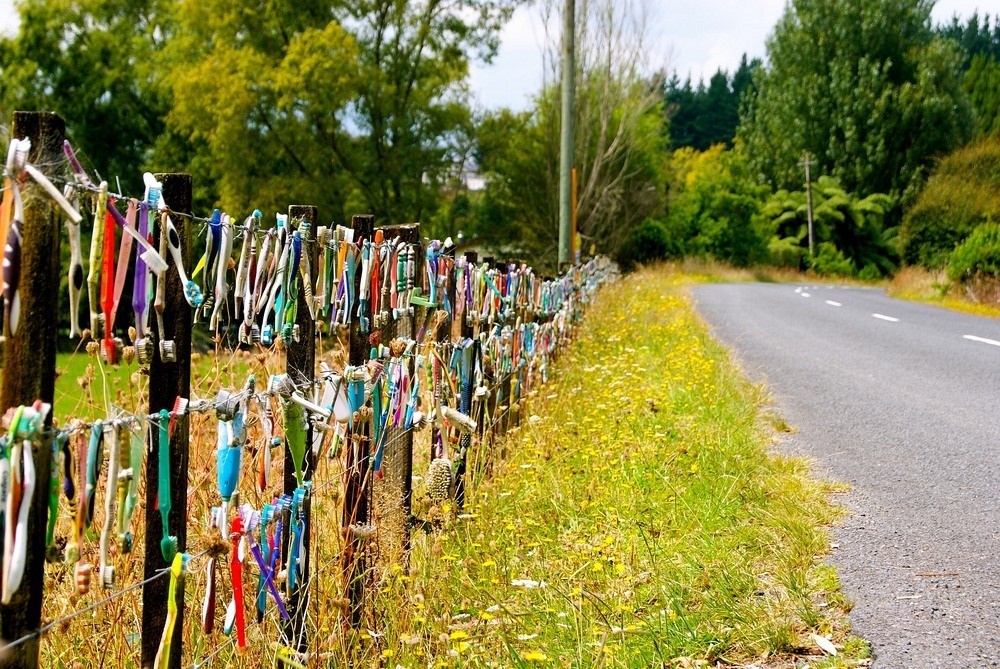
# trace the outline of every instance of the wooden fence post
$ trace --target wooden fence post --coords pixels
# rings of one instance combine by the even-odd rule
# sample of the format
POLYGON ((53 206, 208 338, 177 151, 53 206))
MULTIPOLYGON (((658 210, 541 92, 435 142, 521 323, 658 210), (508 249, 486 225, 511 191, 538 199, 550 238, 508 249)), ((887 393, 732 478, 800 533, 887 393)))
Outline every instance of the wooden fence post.
MULTIPOLYGON (((455 475, 455 499, 457 510, 462 510, 464 506, 466 490, 466 476, 469 453, 472 442, 472 434, 463 433, 460 437, 459 446, 455 475)), ((458 399, 460 403, 457 409, 466 414, 471 414, 472 408, 472 400, 475 389, 472 385, 471 379, 459 379, 460 395, 458 399)), ((473 336, 473 324, 466 319, 461 325, 460 337, 456 340, 462 342, 473 336)), ((472 343, 473 349, 473 366, 479 357, 479 341, 472 343)), ((466 260, 471 264, 475 264, 477 257, 476 252, 466 252, 466 260)))
MULTIPOLYGON (((387 428, 382 440, 384 445, 382 472, 383 478, 374 482, 374 498, 379 506, 380 531, 379 536, 381 547, 390 559, 403 558, 409 546, 412 500, 412 457, 413 433, 403 428, 387 428)), ((398 237, 404 245, 416 245, 418 252, 414 259, 415 273, 414 282, 423 272, 422 254, 419 250, 420 240, 419 223, 381 227, 386 243, 398 237)), ((395 318, 391 318, 381 327, 381 341, 386 346, 395 337, 410 341, 416 337, 416 325, 419 320, 415 315, 401 314, 395 318)), ((407 365, 412 379, 414 371, 413 357, 403 359, 402 364, 407 365)))
MULTIPOLYGON (((313 381, 316 376, 315 357, 315 322, 311 314, 304 282, 298 289, 296 317, 298 336, 286 345, 286 372, 290 380, 298 387, 313 381)), ((311 496, 307 494, 304 499, 302 511, 306 522, 302 548, 300 585, 288 600, 290 619, 284 623, 286 638, 290 640, 290 645, 300 652, 307 652, 306 624, 307 608, 300 605, 302 601, 302 593, 307 591, 309 583, 309 560, 311 541, 311 496)), ((318 265, 319 250, 316 241, 316 230, 318 222, 318 209, 313 205, 290 205, 288 214, 290 234, 296 230, 300 232, 302 239, 302 262, 309 261, 310 281, 314 281, 318 265)), ((293 456, 286 441, 283 474, 283 493, 292 496, 297 486, 293 456)), ((303 476, 304 480, 310 480, 316 465, 316 458, 312 451, 313 429, 311 421, 306 430, 306 452, 303 476)), ((310 385, 303 393, 309 398, 312 389, 310 385)), ((287 541, 290 534, 286 532, 283 543, 287 546, 287 541)))
MULTIPOLYGON (((168 519, 168 528, 163 528, 158 505, 159 484, 158 480, 159 452, 157 445, 157 424, 151 424, 147 448, 146 467, 144 579, 149 579, 170 566, 161 553, 161 540, 165 534, 177 537, 177 552, 186 551, 189 423, 189 417, 178 417, 174 423, 169 442, 171 507, 168 519)), ((171 262, 165 275, 167 283, 163 317, 166 336, 174 341, 177 362, 165 362, 160 358, 157 327, 150 328, 155 350, 149 371, 149 413, 153 415, 164 409, 171 412, 177 397, 190 398, 192 310, 185 299, 183 288, 176 266, 171 262)), ((143 668, 153 668, 167 614, 169 576, 162 576, 144 584, 142 593, 141 664, 143 668)), ((191 211, 192 181, 188 174, 159 174, 155 177, 163 183, 162 198, 173 212, 186 213, 191 211)), ((170 669, 181 668, 184 608, 184 581, 180 580, 177 591, 178 612, 169 660, 170 669)), ((182 257, 186 267, 190 267, 192 239, 192 226, 189 218, 177 216, 173 220, 179 236, 182 257)))
MULTIPOLYGON (((25 195, 20 274, 20 324, 15 334, 8 337, 4 346, 4 364, 0 408, 0 414, 13 407, 32 404, 37 399, 53 404, 56 365, 55 354, 58 312, 60 221, 59 211, 46 194, 35 195, 33 186, 25 195)), ((32 451, 37 480, 29 511, 27 532, 26 567, 21 586, 7 605, 0 606, 0 634, 4 640, 12 641, 38 629, 42 610, 48 487, 51 464, 51 448, 47 438, 43 438, 32 451)), ((28 162, 39 165, 59 164, 61 157, 66 124, 59 116, 46 112, 14 112, 11 137, 32 140, 28 162)), ((34 667, 38 666, 39 640, 36 636, 0 657, 0 667, 34 667)), ((52 414, 50 410, 45 427, 51 427, 52 414)))
MULTIPOLYGON (((369 521, 370 473, 370 422, 355 421, 346 447, 345 470, 346 481, 342 522, 342 529, 344 533, 344 547, 341 558, 341 566, 345 581, 345 599, 349 602, 344 622, 348 628, 357 628, 361 623, 364 610, 365 585, 368 578, 367 556, 365 549, 365 539, 352 531, 351 526, 366 526, 369 521)), ((348 366, 359 367, 367 362, 370 350, 368 334, 361 332, 360 319, 354 318, 351 322, 349 333, 349 351, 348 366)), ((353 216, 352 223, 355 243, 374 238, 374 216, 353 216)), ((355 277, 355 294, 360 295, 361 272, 357 271, 355 277)))

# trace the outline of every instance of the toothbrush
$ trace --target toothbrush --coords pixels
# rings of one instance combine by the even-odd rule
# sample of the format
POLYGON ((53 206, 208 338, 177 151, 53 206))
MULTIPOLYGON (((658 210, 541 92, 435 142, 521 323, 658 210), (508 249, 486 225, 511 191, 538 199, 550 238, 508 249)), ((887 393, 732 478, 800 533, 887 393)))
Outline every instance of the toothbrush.
MULTIPOLYGON (((70 338, 81 337, 81 330, 79 326, 79 310, 81 291, 84 281, 84 276, 81 252, 81 226, 69 220, 66 224, 70 246, 70 260, 67 277, 70 301, 70 338)), ((77 191, 67 184, 65 191, 72 197, 78 199, 77 191)))
POLYGON ((236 489, 240 475, 243 448, 241 443, 235 438, 233 422, 242 421, 242 416, 238 414, 232 423, 220 420, 218 428, 217 467, 218 482, 222 503, 219 521, 219 527, 223 537, 227 536, 226 531, 229 507, 232 496, 236 489))
POLYGON ((100 558, 100 565, 99 572, 102 586, 107 590, 114 586, 115 567, 109 563, 108 554, 109 546, 114 529, 115 520, 114 507, 119 470, 121 449, 120 432, 117 426, 111 424, 107 432, 107 439, 109 443, 109 465, 105 497, 105 519, 100 538, 99 550, 100 558))
POLYGON ((60 481, 60 468, 63 451, 65 446, 68 442, 68 435, 61 431, 51 443, 51 458, 48 507, 48 518, 45 543, 46 547, 45 557, 48 562, 55 562, 58 556, 58 549, 55 543, 55 526, 58 516, 60 481))
POLYGON ((296 481, 298 486, 303 485, 303 470, 306 446, 306 430, 303 424, 304 414, 302 406, 298 403, 289 399, 284 399, 282 403, 283 415, 283 422, 285 430, 285 440, 289 451, 292 455, 296 481))
POLYGON ((217 583, 217 572, 215 566, 215 557, 210 557, 207 562, 205 571, 206 585, 205 597, 203 601, 202 614, 202 627, 205 634, 211 634, 214 629, 214 625, 217 583))
POLYGON ((158 472, 158 507, 160 512, 163 531, 161 542, 161 552, 165 561, 169 562, 174 560, 177 550, 178 541, 176 536, 169 534, 169 515, 171 510, 170 465, 170 441, 168 428, 170 415, 167 410, 161 409, 158 414, 158 449, 159 453, 158 472))
MULTIPOLYGON (((104 357, 109 364, 115 364, 115 347, 112 337, 114 323, 111 316, 114 304, 115 240, 114 222, 112 217, 106 212, 104 223, 104 232, 101 268, 101 306, 103 310, 102 319, 104 326, 104 338, 102 345, 104 357)), ((96 330, 92 335, 95 340, 97 336, 96 330)))
MULTIPOLYGON (((264 534, 264 527, 261 520, 262 516, 255 511, 249 510, 249 506, 244 506, 241 510, 241 515, 244 519, 244 528, 246 532, 244 537, 252 555, 257 563, 261 573, 259 586, 258 611, 263 614, 265 595, 263 588, 265 585, 277 605, 281 617, 285 620, 290 620, 290 616, 273 579, 273 575, 267 566, 261 548, 252 536, 258 522, 261 526, 262 538, 264 534)), ((272 513, 274 508, 266 504, 264 513, 272 513)))
MULTIPOLYGON (((127 427, 121 426, 118 429, 119 452, 118 463, 118 470, 116 480, 117 502, 117 512, 116 523, 118 531, 117 538, 119 552, 123 554, 130 551, 124 549, 127 526, 125 509, 131 482, 134 477, 131 467, 131 432, 127 427)), ((109 474, 109 486, 111 480, 109 474)))
MULTIPOLYGON (((10 180, 14 209, 12 221, 5 242, 2 271, 3 291, 5 306, 5 327, 12 336, 16 331, 19 323, 20 305, 19 285, 20 281, 20 261, 24 212, 23 202, 17 177, 10 180)), ((10 144, 6 166, 8 174, 17 174, 19 167, 25 164, 30 144, 15 140, 10 144)))
POLYGON ((96 421, 91 430, 90 440, 87 453, 86 466, 85 511, 85 522, 84 529, 89 528, 93 520, 96 498, 97 485, 104 458, 103 450, 104 432, 104 425, 102 421, 96 421))
POLYGON ((108 190, 108 185, 106 181, 102 181, 99 188, 98 200, 94 218, 93 236, 91 244, 89 261, 88 290, 91 337, 96 340, 99 335, 100 324, 99 301, 99 269, 104 242, 104 225, 107 208, 108 190))
POLYGON ((30 440, 25 440, 20 446, 21 456, 23 462, 21 467, 12 467, 11 488, 15 488, 14 481, 17 475, 21 479, 17 485, 19 497, 16 516, 11 517, 9 506, 7 523, 16 523, 13 529, 9 557, 7 553, 7 546, 5 542, 3 593, 1 603, 7 605, 20 586, 26 565, 27 538, 27 518, 35 488, 36 477, 30 440))
POLYGON ((233 601, 235 609, 235 623, 237 635, 237 644, 240 649, 246 648, 246 641, 243 594, 243 566, 245 559, 246 542, 243 531, 242 517, 238 516, 233 519, 231 526, 231 534, 233 541, 233 550, 230 564, 233 590, 233 601))
MULTIPOLYGON (((148 364, 150 356, 148 352, 148 346, 144 348, 146 337, 147 283, 150 271, 147 266, 142 254, 138 254, 135 262, 132 304, 135 317, 136 338, 134 342, 136 347, 139 364, 148 364)), ((148 204, 145 200, 139 204, 139 239, 146 241, 149 229, 148 214, 148 204)))
POLYGON ((199 308, 204 302, 204 296, 197 283, 189 279, 184 269, 179 235, 169 215, 164 216, 167 233, 167 244, 176 266, 183 286, 185 299, 192 308, 199 308))
POLYGON ((132 249, 138 205, 134 200, 129 200, 119 250, 117 267, 114 274, 115 278, 114 287, 114 297, 111 311, 110 320, 112 327, 116 320, 121 296, 123 291, 132 249))
POLYGON ((246 293, 247 274, 250 269, 250 263, 252 256, 252 250, 254 238, 253 234, 255 222, 259 219, 261 214, 259 210, 256 210, 244 220, 243 233, 244 233, 234 286, 234 297, 236 308, 236 313, 240 314, 243 310, 246 293))
POLYGON ((171 558, 170 577, 170 582, 168 590, 167 615, 159 647, 155 656, 154 665, 157 669, 169 669, 172 643, 178 616, 178 608, 177 599, 178 583, 185 577, 188 558, 187 554, 179 553, 171 558))
POLYGON ((215 303, 210 322, 210 329, 217 332, 222 309, 227 297, 228 287, 226 279, 228 264, 232 254, 233 240, 234 233, 231 219, 228 215, 224 215, 222 220, 221 239, 218 260, 218 267, 215 276, 215 303))
POLYGON ((81 432, 78 447, 79 482, 80 498, 77 504, 77 511, 75 544, 70 544, 67 550, 67 557, 75 562, 74 575, 78 594, 86 594, 89 590, 91 580, 92 566, 83 561, 83 543, 84 533, 87 527, 87 510, 85 494, 87 474, 87 441, 85 435, 81 432))
POLYGON ((133 546, 133 534, 129 531, 132 516, 138 500, 138 486, 145 448, 144 440, 142 436, 145 431, 144 429, 134 429, 130 432, 131 436, 131 448, 128 468, 119 473, 120 481, 123 473, 127 473, 128 488, 123 508, 123 513, 119 521, 119 545, 121 553, 130 553, 133 546))

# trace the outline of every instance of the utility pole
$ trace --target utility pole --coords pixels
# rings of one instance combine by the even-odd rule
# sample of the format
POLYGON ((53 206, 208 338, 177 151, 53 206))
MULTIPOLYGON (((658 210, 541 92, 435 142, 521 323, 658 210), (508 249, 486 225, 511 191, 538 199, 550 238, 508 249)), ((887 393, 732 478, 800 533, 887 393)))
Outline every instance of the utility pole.
POLYGON ((572 264, 572 176, 574 152, 574 107, 575 85, 575 0, 565 0, 563 38, 562 79, 561 149, 560 172, 559 211, 559 237, 558 256, 559 266, 572 264))
POLYGON ((803 161, 799 163, 799 166, 804 167, 806 178, 807 212, 809 252, 810 257, 814 257, 814 238, 813 209, 811 191, 811 176, 810 167, 816 165, 816 162, 810 160, 809 154, 806 150, 804 153, 803 161))

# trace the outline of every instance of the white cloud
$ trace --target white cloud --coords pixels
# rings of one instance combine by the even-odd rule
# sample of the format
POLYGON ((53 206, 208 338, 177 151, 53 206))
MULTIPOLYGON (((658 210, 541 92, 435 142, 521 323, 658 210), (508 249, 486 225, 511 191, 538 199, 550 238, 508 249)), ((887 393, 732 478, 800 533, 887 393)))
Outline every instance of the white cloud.
POLYGON ((0 35, 10 35, 16 33, 20 23, 19 15, 14 7, 14 0, 0 0, 0 35))

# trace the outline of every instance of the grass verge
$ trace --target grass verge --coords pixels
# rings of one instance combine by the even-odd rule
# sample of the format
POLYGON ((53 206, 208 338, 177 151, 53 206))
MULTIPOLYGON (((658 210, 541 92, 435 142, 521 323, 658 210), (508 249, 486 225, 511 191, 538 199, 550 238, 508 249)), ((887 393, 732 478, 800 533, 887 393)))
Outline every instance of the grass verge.
POLYGON ((683 291, 690 279, 669 269, 640 271, 603 293, 578 329, 578 336, 507 446, 508 457, 491 478, 476 488, 465 511, 414 542, 410 570, 398 569, 384 579, 370 658, 380 657, 386 666, 571 666, 608 667, 734 665, 765 662, 768 666, 856 666, 867 663, 865 643, 849 636, 843 614, 849 609, 831 568, 822 563, 829 544, 825 528, 839 513, 826 499, 832 488, 810 478, 805 462, 776 455, 769 449, 775 434, 761 410, 765 400, 761 390, 745 382, 693 314, 683 291), (824 656, 811 634, 830 638, 842 649, 836 658, 824 656))

